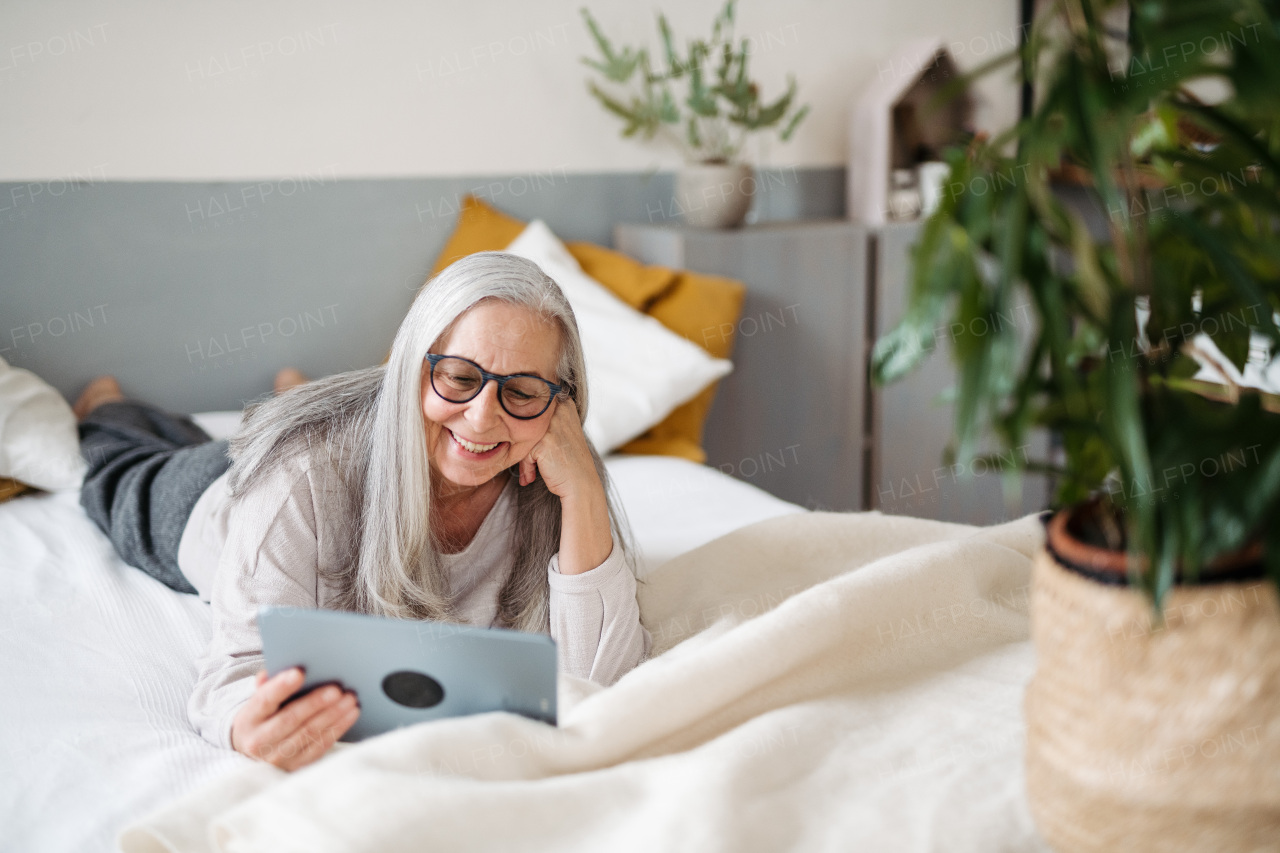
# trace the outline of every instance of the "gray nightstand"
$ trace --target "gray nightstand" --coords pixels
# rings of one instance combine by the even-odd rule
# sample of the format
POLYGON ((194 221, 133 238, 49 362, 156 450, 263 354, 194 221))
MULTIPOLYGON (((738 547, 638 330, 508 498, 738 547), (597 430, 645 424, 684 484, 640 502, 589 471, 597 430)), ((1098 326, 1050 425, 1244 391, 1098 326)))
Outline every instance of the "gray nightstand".
POLYGON ((721 381, 704 434, 709 464, 790 501, 817 509, 850 510, 863 507, 865 372, 866 228, 843 220, 769 223, 728 230, 623 224, 615 227, 615 247, 645 262, 727 276, 745 282, 747 293, 734 344, 735 371, 721 381))
MULTIPOLYGON (((734 345, 735 370, 720 384, 705 430, 709 464, 785 499, 815 509, 844 511, 864 509, 978 524, 994 523, 1039 509, 1047 503, 1048 488, 1044 478, 1029 478, 1018 507, 1005 508, 998 472, 985 469, 970 480, 941 461, 952 427, 951 407, 938 398, 954 379, 945 341, 925 365, 900 382, 883 389, 868 385, 868 354, 871 343, 902 315, 909 281, 910 250, 920 231, 916 223, 870 227, 843 220, 815 220, 758 224, 728 231, 668 225, 618 225, 613 235, 617 249, 644 262, 727 276, 745 282, 747 294, 734 345)), ((1024 450, 1031 456, 1042 455, 1047 441, 1043 436, 1024 450)))

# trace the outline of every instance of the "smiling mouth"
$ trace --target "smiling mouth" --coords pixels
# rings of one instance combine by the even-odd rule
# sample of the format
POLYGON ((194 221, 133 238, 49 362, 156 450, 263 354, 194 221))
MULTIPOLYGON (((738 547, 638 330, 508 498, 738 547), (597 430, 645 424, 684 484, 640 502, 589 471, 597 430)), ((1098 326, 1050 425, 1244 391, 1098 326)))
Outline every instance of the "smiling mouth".
POLYGON ((482 444, 474 443, 462 438, 456 434, 449 430, 451 436, 457 444, 465 450, 473 454, 481 455, 492 451, 499 446, 502 442, 498 442, 490 444, 482 444))

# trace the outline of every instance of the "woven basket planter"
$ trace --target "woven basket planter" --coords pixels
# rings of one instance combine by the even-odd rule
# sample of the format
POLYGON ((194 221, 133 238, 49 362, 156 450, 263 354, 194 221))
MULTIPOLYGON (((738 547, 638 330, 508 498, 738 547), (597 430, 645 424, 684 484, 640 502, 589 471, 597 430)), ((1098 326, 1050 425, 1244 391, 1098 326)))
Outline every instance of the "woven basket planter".
POLYGON ((1078 540, 1056 548, 1067 537, 1065 515, 1051 521, 1047 546, 1034 559, 1031 608, 1037 668, 1026 694, 1028 797, 1040 833, 1057 851, 1256 851, 1280 849, 1280 601, 1272 584, 1260 580, 1177 587, 1167 598, 1164 626, 1154 627, 1151 603, 1141 592, 1090 577, 1089 554, 1082 562, 1078 540))

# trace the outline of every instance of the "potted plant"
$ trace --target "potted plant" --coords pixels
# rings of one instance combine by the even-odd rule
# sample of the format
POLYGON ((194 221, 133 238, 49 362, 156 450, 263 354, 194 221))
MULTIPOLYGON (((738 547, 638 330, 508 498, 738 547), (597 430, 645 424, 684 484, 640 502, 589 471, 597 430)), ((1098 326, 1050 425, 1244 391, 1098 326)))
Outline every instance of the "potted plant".
POLYGON ((790 78, 786 92, 770 104, 762 101, 759 86, 749 76, 750 42, 745 38, 734 48, 734 0, 729 0, 713 21, 711 38, 690 40, 682 51, 677 49, 665 15, 657 16, 664 56, 656 69, 647 47, 615 49, 588 10, 582 9, 583 18, 599 50, 600 59, 583 58, 583 62, 601 74, 612 93, 592 79, 587 89, 610 112, 624 121, 623 138, 640 135, 648 141, 660 133, 680 148, 687 163, 677 175, 675 208, 691 226, 734 227, 741 224, 749 210, 756 183, 750 166, 737 160, 747 134, 781 125, 780 140, 788 141, 810 108, 795 105, 796 83, 790 78))
POLYGON ((1274 2, 1146 0, 1129 8, 1115 0, 1060 0, 1037 17, 1023 46, 1004 58, 1036 85, 1036 106, 1010 131, 950 152, 948 189, 915 248, 912 292, 905 318, 875 345, 872 371, 880 383, 901 376, 932 350, 936 328, 963 330, 949 341, 958 372, 955 414, 956 454, 970 461, 984 435, 1018 448, 1032 428, 1048 428, 1057 438, 1060 452, 1031 466, 1053 472, 1058 484, 1044 549, 1033 565, 1031 621, 1038 666, 1026 693, 1028 797, 1042 834, 1058 850, 1270 850, 1280 836, 1280 401, 1239 381, 1276 355, 1280 332, 1280 15, 1274 2), (1068 204, 1062 181, 1083 184, 1093 204, 1068 204))

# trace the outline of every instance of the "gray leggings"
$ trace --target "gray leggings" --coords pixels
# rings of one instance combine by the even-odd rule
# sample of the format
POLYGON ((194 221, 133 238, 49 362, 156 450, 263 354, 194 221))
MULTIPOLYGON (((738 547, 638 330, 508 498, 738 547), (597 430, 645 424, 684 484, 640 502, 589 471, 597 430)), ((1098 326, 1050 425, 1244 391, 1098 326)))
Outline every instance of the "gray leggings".
POLYGON ((81 504, 90 518, 107 534, 122 559, 179 592, 197 593, 177 565, 178 546, 193 507, 206 488, 230 467, 226 440, 215 441, 187 416, 171 414, 143 402, 123 401, 98 405, 79 425, 82 454, 89 464, 81 490, 81 504))

